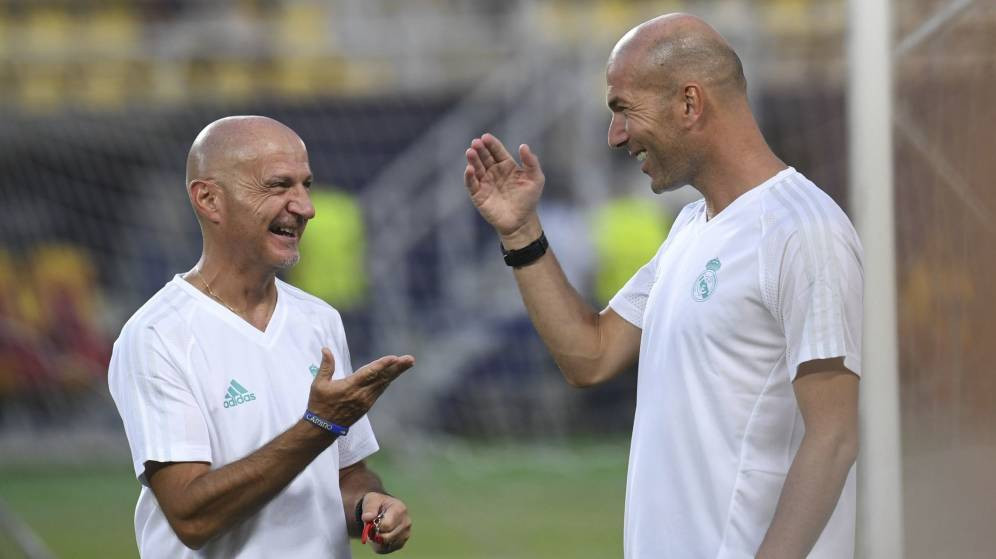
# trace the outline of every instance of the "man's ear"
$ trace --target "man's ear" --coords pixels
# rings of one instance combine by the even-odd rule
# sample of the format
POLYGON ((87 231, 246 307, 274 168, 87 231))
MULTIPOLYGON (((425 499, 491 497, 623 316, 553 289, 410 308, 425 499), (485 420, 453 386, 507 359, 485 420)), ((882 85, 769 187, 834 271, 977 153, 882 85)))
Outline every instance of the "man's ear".
POLYGON ((199 179, 194 179, 188 186, 188 194, 192 205, 197 215, 211 223, 219 224, 221 220, 221 189, 219 185, 211 181, 199 179))
POLYGON ((705 102, 703 92, 701 85, 695 82, 691 82, 684 85, 682 92, 683 109, 682 120, 688 128, 692 127, 703 114, 705 102))

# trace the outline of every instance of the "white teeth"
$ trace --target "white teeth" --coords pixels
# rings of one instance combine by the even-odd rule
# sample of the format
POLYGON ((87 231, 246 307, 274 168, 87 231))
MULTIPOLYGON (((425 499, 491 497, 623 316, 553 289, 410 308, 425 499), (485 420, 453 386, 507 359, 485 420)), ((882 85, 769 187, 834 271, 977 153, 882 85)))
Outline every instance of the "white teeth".
POLYGON ((636 156, 637 160, 641 162, 645 161, 647 157, 647 152, 645 151, 640 151, 636 156))

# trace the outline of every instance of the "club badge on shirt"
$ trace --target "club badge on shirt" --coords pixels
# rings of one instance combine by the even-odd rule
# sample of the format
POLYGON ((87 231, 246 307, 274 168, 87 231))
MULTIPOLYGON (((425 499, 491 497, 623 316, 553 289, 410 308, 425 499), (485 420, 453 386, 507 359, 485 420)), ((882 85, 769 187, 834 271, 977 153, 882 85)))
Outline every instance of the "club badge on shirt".
POLYGON ((718 281, 717 273, 721 266, 721 261, 717 258, 713 258, 706 263, 706 270, 697 277, 692 287, 692 296, 695 301, 700 302, 708 300, 717 289, 718 281))

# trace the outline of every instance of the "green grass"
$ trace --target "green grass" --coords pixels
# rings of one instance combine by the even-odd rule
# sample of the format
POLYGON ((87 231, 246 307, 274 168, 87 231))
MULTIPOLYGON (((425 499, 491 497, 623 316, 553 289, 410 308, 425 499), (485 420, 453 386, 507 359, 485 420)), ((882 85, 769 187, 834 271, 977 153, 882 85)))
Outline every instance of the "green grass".
MULTIPOLYGON (((622 517, 627 449, 624 440, 607 443, 577 443, 552 447, 482 446, 434 449, 431 456, 378 453, 368 462, 383 478, 389 490, 407 503, 413 520, 413 536, 404 550, 392 556, 409 559, 506 558, 522 559, 562 557, 603 559, 622 556, 622 517)), ((111 558, 136 557, 132 517, 139 486, 126 466, 121 469, 28 470, 24 469, 0 471, 0 496, 43 540, 59 558, 111 558)), ((354 558, 374 557, 369 548, 354 542, 354 558)))
POLYGON ((127 469, 101 470, 76 469, 68 470, 48 470, 43 469, 0 471, 0 496, 19 518, 32 528, 57 557, 106 558, 136 557, 138 553, 134 538, 133 513, 139 489, 131 471, 127 469))

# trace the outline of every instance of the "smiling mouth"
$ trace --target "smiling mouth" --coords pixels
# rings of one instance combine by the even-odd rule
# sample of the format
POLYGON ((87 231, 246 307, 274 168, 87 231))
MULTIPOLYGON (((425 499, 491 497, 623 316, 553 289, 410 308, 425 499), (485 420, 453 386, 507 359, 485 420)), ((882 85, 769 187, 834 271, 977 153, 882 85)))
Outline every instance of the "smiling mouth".
POLYGON ((274 226, 269 228, 269 231, 273 234, 289 238, 298 238, 297 230, 289 227, 274 226))
POLYGON ((635 156, 638 161, 642 162, 646 160, 647 158, 647 153, 646 151, 642 151, 638 153, 635 156))

